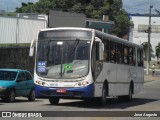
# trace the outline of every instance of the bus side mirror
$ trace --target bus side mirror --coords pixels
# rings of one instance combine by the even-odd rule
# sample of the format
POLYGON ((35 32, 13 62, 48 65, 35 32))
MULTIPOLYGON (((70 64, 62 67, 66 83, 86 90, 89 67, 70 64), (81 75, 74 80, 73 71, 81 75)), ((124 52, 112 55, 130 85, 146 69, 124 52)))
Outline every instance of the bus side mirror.
POLYGON ((99 41, 96 45, 96 50, 97 48, 96 53, 96 59, 100 61, 104 59, 103 57, 104 49, 104 44, 100 42, 99 41))
POLYGON ((32 57, 34 54, 34 49, 36 41, 37 40, 33 39, 30 46, 29 56, 32 57))

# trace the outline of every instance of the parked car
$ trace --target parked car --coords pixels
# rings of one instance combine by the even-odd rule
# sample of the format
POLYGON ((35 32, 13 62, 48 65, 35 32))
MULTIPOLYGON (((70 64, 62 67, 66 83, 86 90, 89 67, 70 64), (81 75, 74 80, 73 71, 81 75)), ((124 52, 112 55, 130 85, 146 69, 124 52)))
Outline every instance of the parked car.
POLYGON ((0 97, 3 101, 8 102, 14 102, 16 97, 21 96, 27 97, 29 101, 33 101, 35 100, 35 96, 34 83, 33 78, 30 72, 26 70, 14 69, 0 69, 0 97))

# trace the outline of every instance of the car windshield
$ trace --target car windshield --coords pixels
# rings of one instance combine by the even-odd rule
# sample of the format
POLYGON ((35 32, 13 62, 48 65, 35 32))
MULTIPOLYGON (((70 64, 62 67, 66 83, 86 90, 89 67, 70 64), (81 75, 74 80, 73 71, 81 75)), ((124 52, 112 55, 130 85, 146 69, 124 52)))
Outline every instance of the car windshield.
POLYGON ((89 53, 90 47, 90 41, 88 40, 82 40, 78 39, 70 40, 53 40, 49 39, 51 40, 40 41, 38 42, 37 57, 36 69, 38 74, 41 76, 43 76, 49 78, 79 78, 84 76, 87 75, 87 74, 89 70, 89 64, 90 51, 89 53))
POLYGON ((16 76, 17 76, 17 72, 11 71, 0 70, 0 82, 2 80, 11 81, 15 80, 16 76))

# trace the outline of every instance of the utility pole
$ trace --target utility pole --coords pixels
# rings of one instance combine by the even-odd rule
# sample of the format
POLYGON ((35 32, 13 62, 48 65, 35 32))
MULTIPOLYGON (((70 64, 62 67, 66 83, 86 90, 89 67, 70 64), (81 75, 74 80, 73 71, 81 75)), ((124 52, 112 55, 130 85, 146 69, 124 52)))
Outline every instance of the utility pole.
POLYGON ((149 13, 149 20, 148 33, 148 47, 147 52, 148 50, 147 59, 147 67, 146 74, 149 75, 150 59, 151 55, 150 54, 150 41, 151 35, 150 37, 151 33, 151 8, 153 8, 152 4, 151 6, 150 4, 149 13))

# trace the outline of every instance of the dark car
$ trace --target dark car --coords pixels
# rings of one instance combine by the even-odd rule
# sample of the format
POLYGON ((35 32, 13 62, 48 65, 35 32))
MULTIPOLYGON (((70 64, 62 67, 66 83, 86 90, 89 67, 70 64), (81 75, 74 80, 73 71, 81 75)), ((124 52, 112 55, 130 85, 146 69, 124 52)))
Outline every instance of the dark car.
POLYGON ((14 102, 16 97, 21 96, 27 97, 29 101, 33 101, 35 100, 35 96, 34 83, 33 78, 30 72, 26 70, 14 69, 0 69, 0 97, 3 101, 8 102, 14 102))

